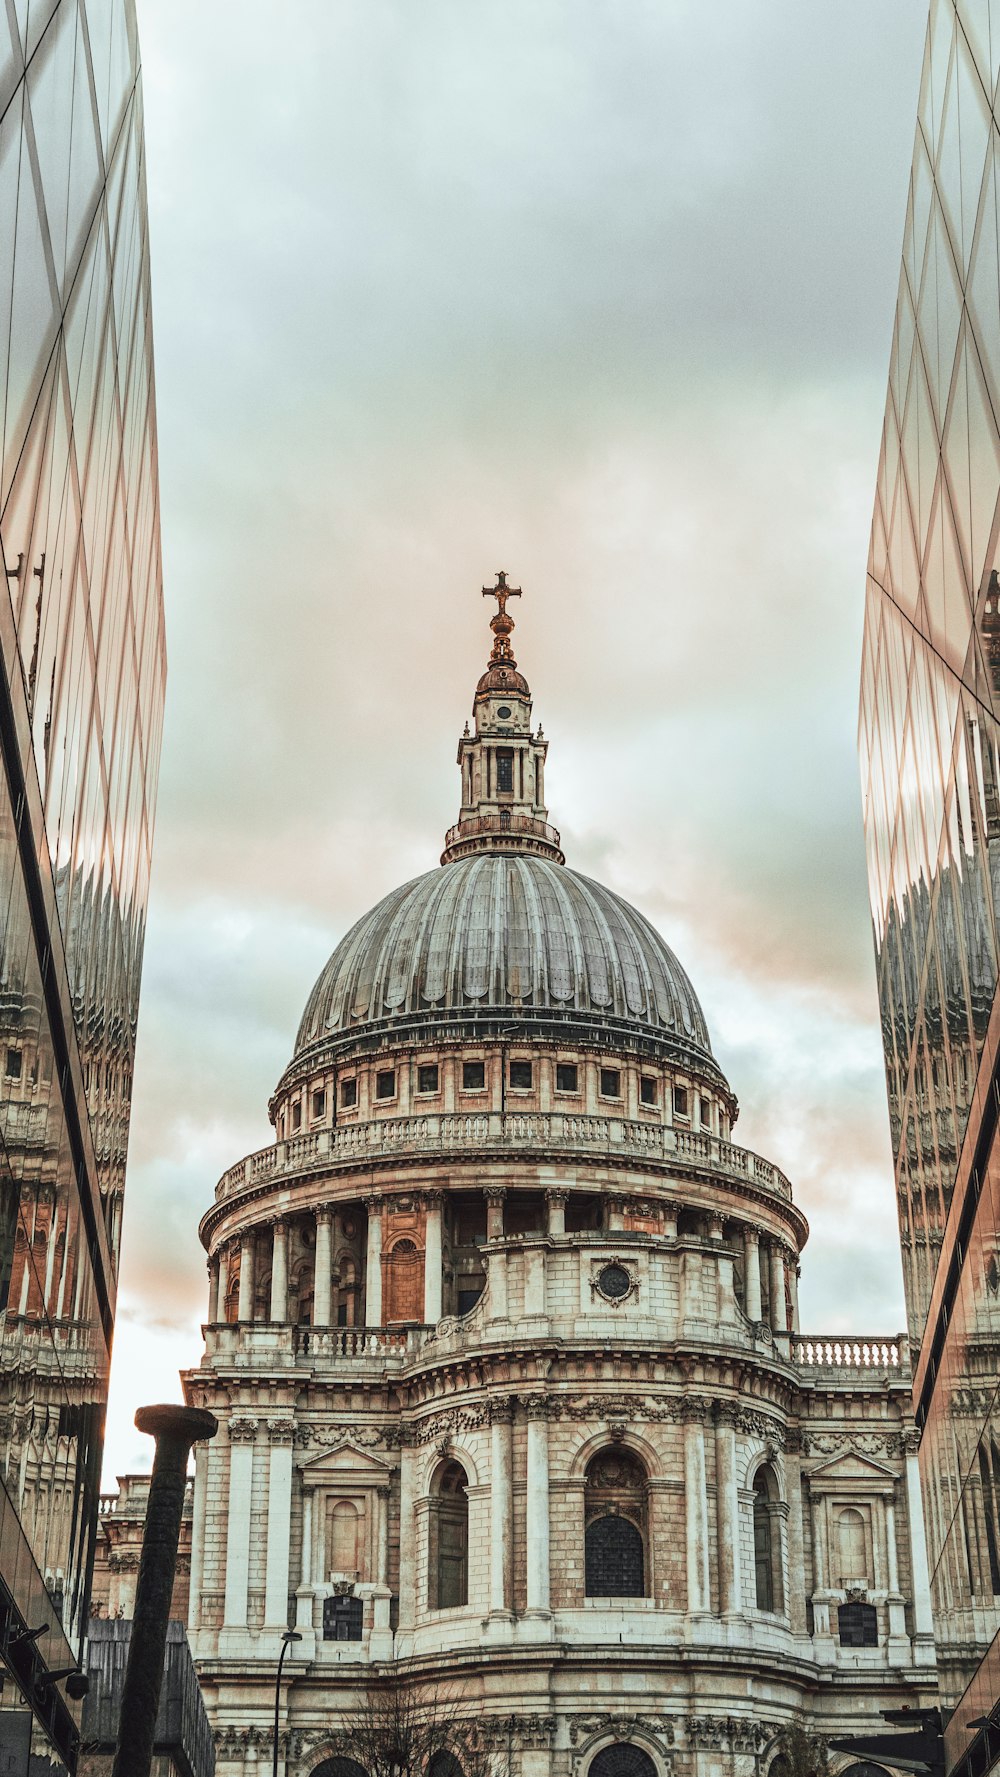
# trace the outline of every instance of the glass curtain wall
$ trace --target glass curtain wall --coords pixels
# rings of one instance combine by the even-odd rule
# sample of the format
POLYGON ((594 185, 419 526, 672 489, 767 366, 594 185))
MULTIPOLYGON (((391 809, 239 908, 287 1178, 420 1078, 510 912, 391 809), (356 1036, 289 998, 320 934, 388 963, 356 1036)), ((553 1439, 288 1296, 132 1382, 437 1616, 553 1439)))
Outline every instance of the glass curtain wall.
POLYGON ((72 1665, 82 1651, 93 1553, 165 673, 141 83, 134 7, 129 0, 11 0, 0 12, 0 760, 0 1656, 0 1742, 18 1774, 30 1754, 71 1759, 78 1707, 44 1670, 72 1665))
POLYGON ((1000 509, 1000 138, 997 109, 1000 11, 986 0, 932 0, 921 85, 869 563, 859 730, 869 876, 909 1331, 915 1351, 923 1481, 943 1703, 958 1710, 947 1735, 950 1767, 968 1751, 967 1721, 983 1709, 976 1683, 1000 1697, 1000 1427, 997 1423, 1000 1344, 999 1155, 993 1151, 998 1071, 998 917, 1000 913, 1000 509))

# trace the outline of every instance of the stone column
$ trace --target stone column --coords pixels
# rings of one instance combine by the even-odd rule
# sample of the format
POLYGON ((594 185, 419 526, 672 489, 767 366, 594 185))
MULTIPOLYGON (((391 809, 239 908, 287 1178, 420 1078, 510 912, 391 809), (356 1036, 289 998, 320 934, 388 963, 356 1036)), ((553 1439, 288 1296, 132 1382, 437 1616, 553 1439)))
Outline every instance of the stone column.
POLYGON ((378 1328, 382 1323, 382 1267, 381 1263, 382 1237, 381 1202, 377 1197, 368 1198, 365 1325, 378 1328))
POLYGON ((608 1232, 625 1230, 625 1214, 628 1199, 619 1195, 608 1195, 605 1200, 607 1217, 606 1226, 608 1232))
POLYGON ((217 1303, 218 1320, 223 1323, 226 1318, 226 1308, 229 1284, 229 1247, 225 1245, 219 1249, 217 1257, 218 1270, 217 1303))
POLYGON ((188 1626, 192 1633, 200 1627, 201 1615, 201 1599, 203 1587, 204 1537, 208 1472, 209 1446, 206 1441, 198 1441, 193 1448, 195 1467, 192 1513, 188 1626))
POLYGON ((770 1260, 771 1296, 771 1315, 772 1329, 777 1339, 787 1336, 788 1326, 785 1286, 785 1265, 784 1252, 779 1242, 775 1241, 771 1243, 770 1260))
POLYGON ((217 1259, 211 1259, 208 1265, 209 1289, 207 1324, 212 1325, 216 1324, 218 1320, 219 1286, 219 1265, 217 1259))
POLYGON ((330 1206, 324 1205, 317 1208, 315 1218, 315 1271, 314 1294, 314 1323, 317 1328, 330 1327, 332 1316, 332 1224, 333 1213, 330 1206))
POLYGON ((234 1418, 229 1421, 230 1465, 226 1552, 224 1629, 246 1630, 248 1610, 249 1558, 251 1525, 251 1500, 256 1422, 248 1418, 234 1418))
POLYGON ((397 1657, 406 1657, 412 1647, 412 1638, 416 1614, 416 1559, 417 1551, 416 1492, 419 1451, 410 1441, 413 1435, 409 1427, 403 1425, 400 1429, 400 1494, 399 1551, 399 1595, 397 1645, 397 1657))
POLYGON ((717 1402, 715 1411, 716 1500, 717 1506, 717 1549, 719 1580, 720 1611, 723 1616, 738 1613, 741 1607, 739 1513, 736 1462, 736 1438, 737 1408, 734 1402, 717 1402))
POLYGON ((706 1614, 710 1606, 706 1468, 705 1460, 704 1423, 706 1404, 700 1396, 688 1396, 681 1401, 681 1413, 684 1426, 684 1449, 688 1610, 691 1615, 706 1614))
POLYGON ((527 1577, 527 1613, 547 1617, 550 1607, 549 1492, 549 1471, 547 1398, 541 1394, 528 1397, 525 1403, 527 1419, 526 1536, 527 1577))
POLYGON ((286 1628, 288 1615, 292 1470, 292 1449, 295 1425, 291 1418, 274 1418, 267 1421, 270 1444, 264 1619, 266 1628, 281 1633, 286 1628))
POLYGON ((255 1238, 253 1232, 248 1232, 242 1237, 239 1279, 238 1318, 240 1322, 253 1321, 254 1296, 255 1238))
POLYGON ((744 1231, 744 1245, 745 1255, 744 1308, 747 1318, 753 1322, 760 1322, 762 1318, 760 1255, 759 1235, 757 1229, 747 1226, 744 1231))
POLYGON ((513 1601, 513 1536, 512 1513, 513 1485, 513 1409, 510 1400, 495 1400, 491 1405, 491 1571, 490 1615, 509 1618, 513 1601))
POLYGON ((907 1509, 912 1579, 915 1640, 930 1641, 933 1637, 933 1626, 929 1572, 926 1547, 921 1488, 917 1456, 920 1441, 918 1432, 910 1431, 903 1435, 906 1466, 907 1509))
POLYGON ((288 1230, 286 1221, 279 1218, 273 1225, 272 1266, 269 1317, 271 1322, 285 1323, 288 1315, 288 1270, 287 1247, 288 1230))
POLYGON ((546 1192, 548 1212, 548 1232, 550 1236, 561 1236, 565 1234, 565 1213, 568 1191, 553 1189, 546 1192))
POLYGON ((504 1202, 507 1190, 503 1187, 489 1186, 485 1191, 487 1214, 487 1241, 504 1239, 504 1202))
POLYGON ((424 1288, 424 1302, 423 1317, 426 1324, 435 1326, 442 1316, 442 1281, 443 1259, 442 1224, 442 1194, 439 1190, 426 1193, 425 1228, 424 1288))

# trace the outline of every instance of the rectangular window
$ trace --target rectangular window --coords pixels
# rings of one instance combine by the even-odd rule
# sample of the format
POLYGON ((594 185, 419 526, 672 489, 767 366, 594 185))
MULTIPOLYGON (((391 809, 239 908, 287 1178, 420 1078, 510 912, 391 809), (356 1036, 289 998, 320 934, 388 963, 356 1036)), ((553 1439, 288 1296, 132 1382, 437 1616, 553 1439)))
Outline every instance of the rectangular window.
POLYGON ((496 750, 497 778, 497 792, 513 792, 513 762, 514 758, 513 749, 503 748, 496 750))
POLYGON ((439 1070, 437 1064, 420 1064, 418 1068, 417 1090, 420 1094, 430 1094, 437 1093, 439 1088, 439 1070))
POLYGON ((689 1097, 688 1088, 681 1086, 675 1086, 673 1090, 673 1108, 675 1116, 682 1118, 689 1118, 689 1097))
POLYGON ((485 1089, 485 1063, 481 1061, 465 1061, 463 1065, 462 1085, 464 1091, 476 1091, 485 1089))
POLYGON ((533 1082, 533 1065, 531 1061, 518 1060, 509 1062, 509 1083, 511 1088, 517 1090, 530 1090, 533 1082))
POLYGON ((703 1128, 710 1128, 711 1122, 711 1109, 710 1102, 705 1096, 699 1097, 699 1119, 700 1123, 703 1128))
POLYGON ((558 1092, 578 1093, 578 1068, 576 1064, 558 1063, 556 1067, 556 1088, 558 1092))
POLYGON ((20 1049, 8 1047, 6 1053, 6 1077, 13 1080, 20 1080, 22 1073, 22 1053, 20 1049))
POLYGON ((346 1108, 351 1108, 357 1105, 357 1082, 356 1078, 341 1079, 340 1086, 340 1104, 346 1108))
POLYGON ((643 1105, 655 1106, 657 1102, 657 1080, 652 1076, 643 1075, 640 1080, 640 1100, 643 1105))
POLYGON ((600 1073, 600 1094, 605 1097, 620 1098, 621 1094, 621 1075, 619 1069, 601 1068, 600 1073))
POLYGON ((291 1126, 293 1133, 300 1130, 302 1121, 302 1107, 300 1102, 296 1101, 291 1107, 291 1126))
POLYGON ((326 1095, 324 1089, 316 1089, 312 1091, 311 1108, 311 1115, 314 1120, 324 1117, 326 1105, 326 1095))
POLYGON ((378 1071, 376 1077, 376 1096, 378 1100, 386 1100, 395 1097, 396 1091, 396 1078, 394 1069, 378 1071))

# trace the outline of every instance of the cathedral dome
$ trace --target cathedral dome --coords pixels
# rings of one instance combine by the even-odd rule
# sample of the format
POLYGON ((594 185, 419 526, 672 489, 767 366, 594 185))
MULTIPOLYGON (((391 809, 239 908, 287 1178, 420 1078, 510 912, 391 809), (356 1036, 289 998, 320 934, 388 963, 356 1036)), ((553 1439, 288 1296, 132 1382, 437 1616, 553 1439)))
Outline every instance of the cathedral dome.
POLYGON ((622 1021, 654 1035, 669 1036, 708 1057, 712 1053, 705 1018, 689 978, 667 944, 643 916, 615 893, 549 858, 494 849, 457 859, 396 889, 359 920, 334 951, 310 995, 297 1037, 296 1054, 320 1040, 423 1014, 455 1010, 569 1014, 575 1018, 622 1021))

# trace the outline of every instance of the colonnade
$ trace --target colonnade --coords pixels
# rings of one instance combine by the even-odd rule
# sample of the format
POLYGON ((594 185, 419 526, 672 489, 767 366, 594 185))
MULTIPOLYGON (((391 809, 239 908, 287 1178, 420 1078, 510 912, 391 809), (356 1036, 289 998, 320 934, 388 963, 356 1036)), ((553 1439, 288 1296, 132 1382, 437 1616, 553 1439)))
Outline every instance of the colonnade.
MULTIPOLYGON (((287 1323, 289 1312, 288 1219, 279 1216, 272 1223, 249 1228, 237 1239, 220 1247, 209 1265, 209 1324, 224 1318, 229 1286, 231 1250, 239 1251, 238 1321, 252 1321, 255 1316, 255 1283, 259 1246, 270 1238, 271 1277, 267 1319, 273 1323, 287 1323)), ((768 1279, 768 1323, 779 1344, 798 1331, 798 1268, 795 1254, 781 1240, 761 1237, 758 1229, 748 1223, 742 1225, 744 1311, 750 1322, 763 1322, 763 1276, 768 1279)), ((444 1196, 441 1190, 423 1193, 423 1324, 436 1325, 443 1313, 444 1196)), ((366 1201, 367 1231, 364 1253, 364 1325, 374 1328, 384 1325, 384 1198, 372 1196, 366 1201)), ((311 1324, 321 1330, 335 1324, 332 1275, 334 1206, 327 1204, 314 1209, 314 1290, 311 1324)), ((504 1239, 504 1187, 486 1187, 486 1244, 504 1239)), ((546 1191, 546 1232, 555 1238, 565 1237, 568 1189, 554 1188, 546 1191)), ((605 1197, 604 1233, 625 1232, 631 1201, 626 1195, 607 1193, 605 1197)), ((678 1205, 655 1200, 665 1236, 678 1237, 678 1205)), ((723 1217, 709 1217, 709 1239, 723 1242, 723 1217)))

